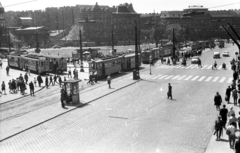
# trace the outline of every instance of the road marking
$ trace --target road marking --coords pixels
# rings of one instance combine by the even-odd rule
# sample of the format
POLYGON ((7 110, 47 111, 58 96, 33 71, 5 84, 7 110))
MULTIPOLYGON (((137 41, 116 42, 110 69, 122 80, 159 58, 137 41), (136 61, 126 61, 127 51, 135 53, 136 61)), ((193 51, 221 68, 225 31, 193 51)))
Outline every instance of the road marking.
POLYGON ((152 78, 150 79, 155 79, 163 75, 158 75, 152 78))
POLYGON ((165 75, 163 76, 162 76, 159 78, 157 79, 161 79, 167 77, 169 75, 165 75))
POLYGON ((176 80, 180 80, 184 78, 185 77, 187 76, 185 75, 184 75, 180 77, 176 80))
POLYGON ((143 74, 139 76, 142 78, 144 78, 148 76, 149 75, 143 74))
POLYGON ((202 76, 198 81, 202 81, 206 76, 202 76))
POLYGON ((212 68, 212 65, 211 65, 207 68, 205 69, 208 69, 212 68))
POLYGON ((181 75, 178 75, 174 77, 171 79, 173 80, 179 77, 181 75))
POLYGON ((172 67, 174 68, 180 68, 182 66, 180 65, 176 66, 172 67))
POLYGON ((194 65, 194 66, 189 69, 191 69, 195 68, 199 65, 194 65))
POLYGON ((208 77, 205 81, 210 81, 212 77, 210 77, 212 76, 208 77))
POLYGON ((164 79, 168 79, 174 76, 175 75, 172 75, 167 77, 164 79))
POLYGON ((193 76, 188 76, 188 77, 183 80, 188 80, 193 76))
POLYGON ((187 67, 185 68, 188 69, 194 66, 195 65, 191 65, 187 67))
POLYGON ((199 76, 195 76, 191 81, 192 81, 196 80, 199 76))
POLYGON ((215 77, 213 81, 214 82, 216 82, 217 81, 219 77, 215 77))
POLYGON ((227 82, 228 83, 232 83, 233 77, 230 77, 227 82))
POLYGON ((144 78, 146 79, 150 79, 148 78, 152 77, 152 75, 148 75, 144 78))
POLYGON ((225 82, 223 81, 227 78, 226 77, 222 77, 223 78, 219 81, 221 82, 225 82))
POLYGON ((216 69, 221 69, 222 67, 222 65, 221 65, 216 69))
POLYGON ((203 69, 207 67, 209 65, 205 65, 200 69, 203 69))

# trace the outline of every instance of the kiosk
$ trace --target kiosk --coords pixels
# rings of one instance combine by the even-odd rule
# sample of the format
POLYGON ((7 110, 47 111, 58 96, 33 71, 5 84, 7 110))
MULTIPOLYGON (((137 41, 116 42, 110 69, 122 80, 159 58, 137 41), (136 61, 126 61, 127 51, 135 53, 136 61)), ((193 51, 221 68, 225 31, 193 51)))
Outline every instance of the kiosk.
POLYGON ((69 80, 61 82, 64 83, 64 89, 66 92, 65 91, 66 103, 69 104, 78 104, 80 103, 79 88, 79 82, 82 80, 69 80))

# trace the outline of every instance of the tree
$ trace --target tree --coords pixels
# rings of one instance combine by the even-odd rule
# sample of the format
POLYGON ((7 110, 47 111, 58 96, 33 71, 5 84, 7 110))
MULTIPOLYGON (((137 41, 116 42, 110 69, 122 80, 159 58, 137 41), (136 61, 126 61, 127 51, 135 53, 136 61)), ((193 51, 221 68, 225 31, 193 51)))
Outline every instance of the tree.
POLYGON ((168 39, 172 40, 173 38, 173 27, 174 29, 174 34, 175 38, 174 39, 175 43, 179 43, 184 41, 186 36, 185 34, 186 29, 182 27, 178 24, 171 24, 167 26, 166 29, 166 33, 168 37, 168 39))

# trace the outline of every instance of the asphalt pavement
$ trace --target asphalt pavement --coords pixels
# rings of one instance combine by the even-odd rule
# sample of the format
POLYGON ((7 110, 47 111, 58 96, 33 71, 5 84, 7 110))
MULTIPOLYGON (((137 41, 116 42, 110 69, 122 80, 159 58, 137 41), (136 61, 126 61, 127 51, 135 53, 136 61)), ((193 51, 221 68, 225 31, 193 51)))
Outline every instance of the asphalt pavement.
MULTIPOLYGON (((27 112, 23 115, 19 114, 19 117, 11 116, 11 105, 7 106, 8 110, 1 110, 1 134, 1 144, 0 148, 1 152, 90 152, 151 152, 168 153, 177 152, 184 153, 223 152, 225 153, 232 152, 227 141, 215 141, 215 136, 212 135, 214 122, 218 114, 214 106, 213 98, 217 90, 224 98, 226 88, 229 84, 228 80, 233 76, 231 70, 224 70, 220 68, 216 70, 207 69, 207 66, 201 68, 191 65, 188 60, 188 67, 173 66, 164 68, 158 61, 152 69, 152 75, 149 75, 149 68, 147 65, 144 70, 140 71, 141 81, 132 80, 132 74, 127 74, 113 80, 112 89, 108 89, 105 80, 94 86, 91 86, 80 92, 80 96, 82 105, 78 107, 68 106, 68 109, 62 109, 58 98, 59 94, 46 96, 43 93, 33 101, 37 105, 47 105, 31 112, 27 112), (167 99, 167 86, 170 82, 173 87, 173 100, 167 99)), ((202 55, 201 58, 203 65, 212 65, 215 59, 212 58, 213 51, 220 51, 229 50, 231 57, 218 59, 217 61, 219 65, 223 62, 228 63, 234 55, 236 47, 229 46, 221 50, 217 48, 202 55)), ((239 107, 234 107, 237 112, 239 107)), ((231 103, 228 108, 233 105, 231 103)))

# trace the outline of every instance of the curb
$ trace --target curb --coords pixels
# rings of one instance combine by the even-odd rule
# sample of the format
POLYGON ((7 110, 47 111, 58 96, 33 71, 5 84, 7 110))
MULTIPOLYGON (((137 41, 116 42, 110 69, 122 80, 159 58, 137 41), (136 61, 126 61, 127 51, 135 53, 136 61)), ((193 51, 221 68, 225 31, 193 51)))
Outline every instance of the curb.
POLYGON ((75 110, 80 107, 82 107, 97 100, 106 96, 122 89, 132 85, 140 81, 141 80, 143 79, 138 79, 140 80, 137 80, 132 83, 126 85, 122 87, 112 91, 106 94, 96 98, 85 103, 81 104, 74 108, 59 114, 46 120, 39 123, 28 128, 14 134, 5 138, 1 139, 0 142, 2 142, 8 139, 24 132, 29 130, 42 124, 54 119, 63 115, 67 113, 75 110))

